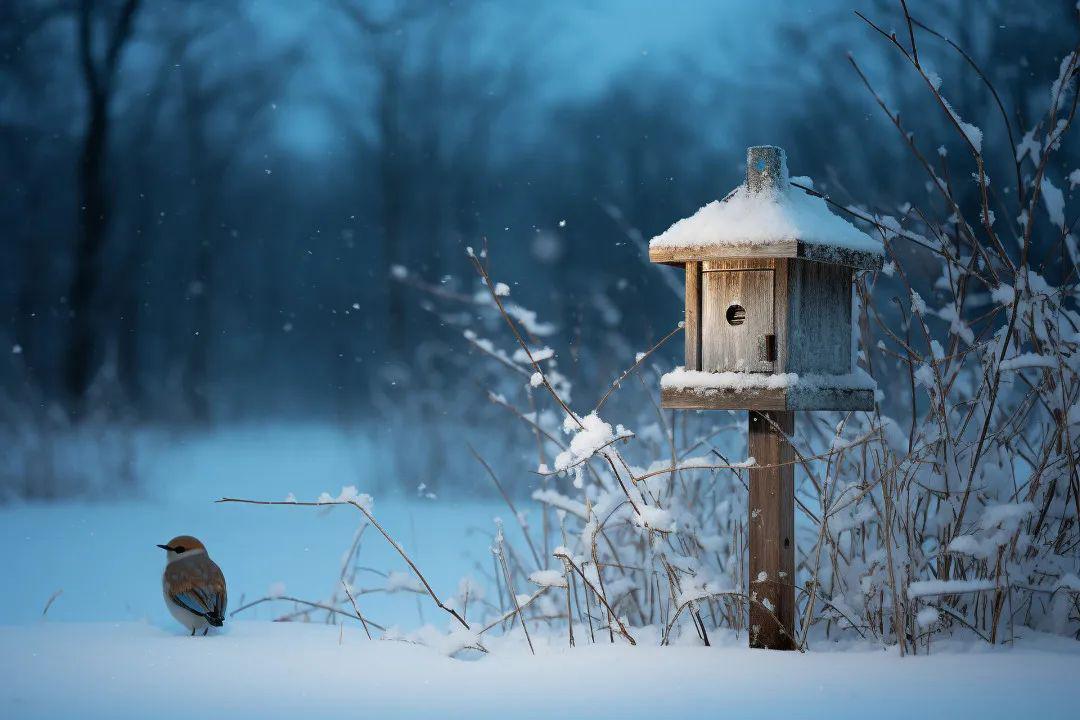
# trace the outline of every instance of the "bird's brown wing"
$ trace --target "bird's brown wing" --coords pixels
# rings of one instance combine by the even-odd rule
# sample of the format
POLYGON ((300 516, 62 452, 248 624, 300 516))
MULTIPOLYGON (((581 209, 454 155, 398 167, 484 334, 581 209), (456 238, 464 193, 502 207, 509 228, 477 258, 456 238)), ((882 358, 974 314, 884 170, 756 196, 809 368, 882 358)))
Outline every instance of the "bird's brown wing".
POLYGON ((174 602, 195 614, 204 617, 213 625, 221 625, 224 620, 224 615, 227 604, 227 591, 224 577, 219 567, 204 554, 171 563, 166 570, 164 580, 165 592, 174 602))

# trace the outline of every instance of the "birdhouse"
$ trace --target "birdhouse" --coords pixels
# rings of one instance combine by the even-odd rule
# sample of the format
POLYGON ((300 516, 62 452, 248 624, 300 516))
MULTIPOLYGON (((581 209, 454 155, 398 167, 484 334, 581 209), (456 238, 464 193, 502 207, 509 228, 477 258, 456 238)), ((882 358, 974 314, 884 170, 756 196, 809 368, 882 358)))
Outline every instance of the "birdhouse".
POLYGON ((691 217, 679 221, 649 243, 650 260, 685 268, 685 365, 661 379, 662 403, 667 408, 781 410, 868 410, 873 408, 875 382, 853 362, 852 299, 854 272, 882 267, 883 245, 831 211, 823 198, 796 186, 813 187, 808 177, 789 180, 784 150, 771 146, 757 146, 747 150, 746 182, 722 200, 710 202, 691 217))

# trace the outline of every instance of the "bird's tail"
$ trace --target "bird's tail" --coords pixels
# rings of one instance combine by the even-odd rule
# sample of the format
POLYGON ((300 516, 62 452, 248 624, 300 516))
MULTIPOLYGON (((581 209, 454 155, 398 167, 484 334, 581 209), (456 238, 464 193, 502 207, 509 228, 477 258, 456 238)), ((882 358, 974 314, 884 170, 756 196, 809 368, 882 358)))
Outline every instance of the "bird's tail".
POLYGON ((208 613, 205 617, 208 622, 211 626, 218 627, 223 627, 224 619, 222 615, 217 613, 208 613))

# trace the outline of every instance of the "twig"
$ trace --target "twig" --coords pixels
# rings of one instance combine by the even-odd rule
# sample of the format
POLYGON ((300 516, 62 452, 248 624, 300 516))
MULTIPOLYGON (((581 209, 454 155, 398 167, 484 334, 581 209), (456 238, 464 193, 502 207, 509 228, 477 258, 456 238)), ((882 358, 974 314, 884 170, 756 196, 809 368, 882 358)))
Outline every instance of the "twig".
POLYGON ((243 611, 263 603, 277 601, 290 602, 329 612, 358 620, 365 624, 365 628, 369 625, 381 631, 385 631, 385 627, 369 619, 363 617, 360 613, 352 614, 324 603, 309 601, 289 596, 268 596, 245 604, 229 613, 229 617, 233 617, 243 611))
POLYGON ((234 498, 222 498, 215 502, 222 503, 237 503, 273 506, 282 505, 287 506, 320 507, 331 505, 350 505, 359 510, 406 562, 424 586, 428 594, 439 608, 450 614, 466 629, 471 629, 467 622, 454 609, 447 606, 441 601, 419 569, 403 549, 375 519, 373 515, 356 500, 317 502, 283 501, 264 501, 234 498))
POLYGON ((61 588, 53 592, 51 596, 48 599, 42 611, 42 617, 45 617, 50 608, 56 599, 63 593, 63 589, 61 588))
POLYGON ((366 634, 369 640, 372 639, 366 619, 363 617, 358 608, 355 600, 351 592, 347 583, 343 580, 341 582, 342 587, 352 606, 356 615, 360 620, 366 634))
POLYGON ((600 411, 614 391, 620 387, 621 383, 647 359, 666 343, 669 339, 684 329, 684 323, 680 322, 675 328, 662 338, 647 351, 641 354, 632 365, 628 368, 614 381, 594 408, 593 412, 595 413, 600 411))

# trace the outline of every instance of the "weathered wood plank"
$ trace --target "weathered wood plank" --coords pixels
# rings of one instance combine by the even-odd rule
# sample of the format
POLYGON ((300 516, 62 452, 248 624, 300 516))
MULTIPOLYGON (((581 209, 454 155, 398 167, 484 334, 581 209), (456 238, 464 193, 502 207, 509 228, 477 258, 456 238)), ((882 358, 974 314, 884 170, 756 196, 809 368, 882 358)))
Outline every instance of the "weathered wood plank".
POLYGON ((750 603, 750 647, 790 650, 795 649, 794 636, 795 598, 794 588, 795 568, 794 495, 794 452, 786 437, 794 432, 794 413, 789 411, 750 411, 749 416, 749 454, 761 465, 771 465, 775 467, 752 467, 749 471, 748 543, 749 547, 749 588, 751 597, 759 601, 750 603))
POLYGON ((832 388, 830 389, 820 389, 809 392, 796 391, 788 394, 787 403, 787 409, 794 410, 830 410, 853 411, 872 411, 874 407, 874 391, 867 389, 846 389, 832 388))
POLYGON ((787 409, 787 398, 784 390, 764 390, 756 392, 746 391, 737 393, 732 391, 720 391, 702 394, 692 390, 663 388, 661 392, 661 406, 666 409, 744 410, 751 408, 783 410, 787 409))
POLYGON ((755 409, 768 410, 810 410, 869 411, 874 409, 873 391, 861 389, 820 389, 810 393, 793 392, 787 389, 744 390, 740 392, 728 391, 713 391, 704 394, 694 390, 678 388, 663 388, 661 392, 661 403, 664 409, 739 410, 755 409))
POLYGON ((685 267, 685 325, 684 329, 685 349, 685 367, 688 369, 701 370, 701 343, 702 339, 701 322, 701 310, 702 262, 686 262, 685 267))
POLYGON ((845 266, 865 270, 880 270, 883 264, 883 255, 854 249, 825 246, 818 244, 800 242, 797 249, 797 257, 817 262, 845 266))
POLYGON ((675 248, 662 246, 650 247, 649 252, 651 262, 684 262, 692 260, 724 260, 738 258, 750 258, 765 259, 779 257, 798 257, 798 243, 794 239, 772 243, 734 246, 730 245, 711 245, 682 248, 675 248))
POLYGON ((789 272, 787 312, 790 319, 790 335, 784 365, 785 371, 801 374, 843 375, 851 371, 851 348, 852 268, 794 259, 787 261, 789 272))
POLYGON ((787 358, 789 354, 789 342, 791 318, 789 307, 789 277, 791 270, 792 259, 780 258, 773 261, 774 265, 774 304, 776 347, 776 358, 773 373, 787 373, 787 358))
POLYGON ((674 248, 661 246, 650 247, 649 254, 651 262, 678 265, 691 261, 727 260, 738 258, 801 258, 818 262, 852 267, 861 270, 879 270, 883 263, 883 256, 878 253, 804 243, 796 240, 784 240, 765 244, 729 245, 710 245, 674 248))

